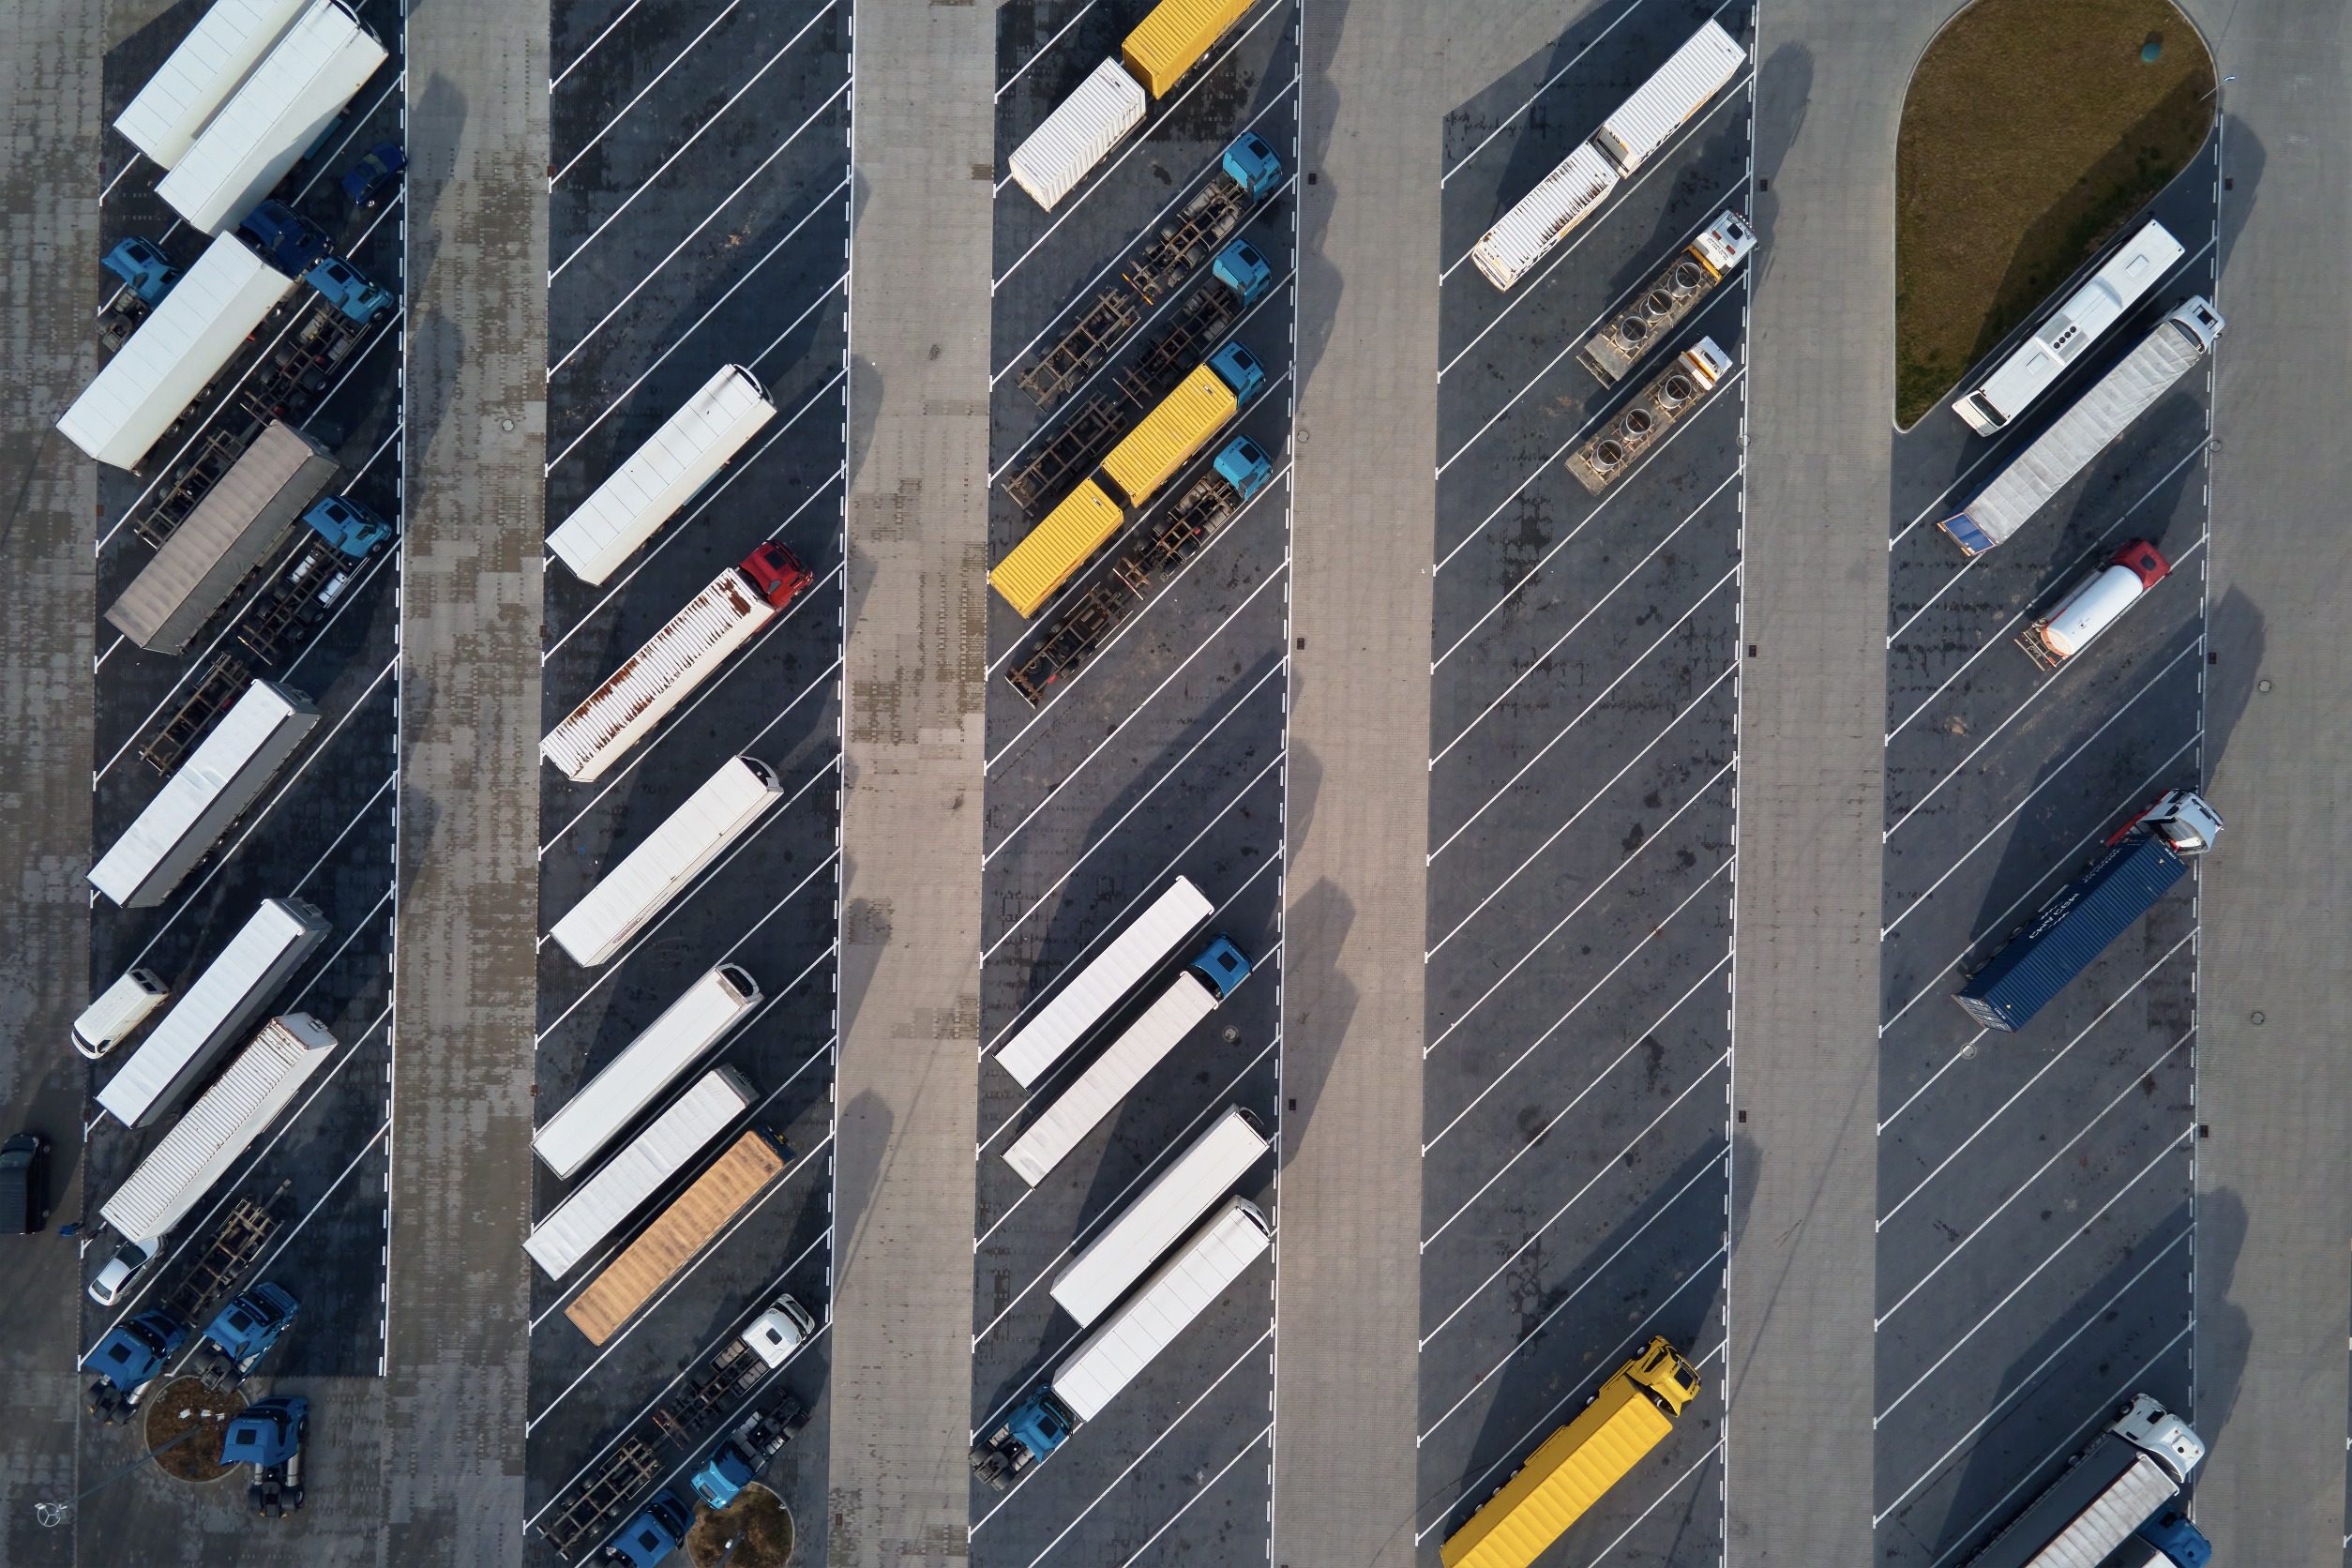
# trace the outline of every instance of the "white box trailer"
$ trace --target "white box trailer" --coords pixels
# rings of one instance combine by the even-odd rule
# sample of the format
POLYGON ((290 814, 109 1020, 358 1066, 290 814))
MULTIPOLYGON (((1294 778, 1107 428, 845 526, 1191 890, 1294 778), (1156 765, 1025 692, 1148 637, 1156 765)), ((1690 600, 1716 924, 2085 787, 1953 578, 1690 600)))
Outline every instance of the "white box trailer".
POLYGON ((98 1105, 128 1127, 142 1126, 205 1072, 226 1046, 244 1035, 294 972, 332 929, 317 908, 293 899, 266 899, 198 976, 148 1037, 98 1093, 98 1105))
POLYGON ((551 1280, 558 1280, 612 1234, 749 1108, 754 1097, 748 1084, 729 1069, 710 1071, 542 1220, 523 1242, 526 1252, 551 1280))
POLYGON ((1961 512, 1938 523, 1967 554, 1974 555, 2002 543, 2027 523, 2117 438, 2209 353, 2225 324, 2203 296, 2194 296, 2166 316, 2145 339, 1986 483, 1961 512))
POLYGON ((1081 1326, 1089 1325, 1108 1310, 1263 1156, 1272 1145, 1254 1119, 1241 1107, 1231 1107, 1159 1174, 1132 1203, 1066 1265, 1052 1284, 1050 1295, 1081 1326))
POLYGON ((585 583, 600 585, 722 469, 777 412, 760 382, 742 365, 724 366, 549 535, 548 549, 585 583))
POLYGON ((1272 1229, 1263 1214, 1245 1199, 1236 1199, 1202 1228, 1128 1302, 1093 1330, 1051 1374, 1050 1390, 1080 1421, 1091 1420, 1271 1246, 1272 1229))
POLYGON ((2041 322, 1977 388, 1954 401, 1953 410, 1978 434, 1991 435, 2017 417, 2165 275, 2186 251, 2161 223, 2151 219, 2076 292, 2041 322))
POLYGON ((1180 876, 996 1054, 996 1062, 1026 1090, 1119 1004, 1191 934, 1212 915, 1213 905, 1187 878, 1180 876))
POLYGON ((157 187, 157 193, 198 231, 215 234, 245 217, 279 182, 383 64, 389 53, 344 0, 314 0, 208 123, 157 187))
POLYGON ((1711 18, 1604 122, 1593 141, 1616 163, 1621 175, 1631 175, 1737 75, 1746 60, 1745 49, 1711 18))
POLYGON ((213 847, 229 826, 249 807, 319 720, 319 713, 304 695, 273 682, 256 681, 240 698, 88 874, 97 890, 127 910, 158 906, 213 847))
POLYGON ((114 128, 146 157, 167 170, 182 158, 208 121, 289 29, 309 0, 217 0, 116 118, 114 128))
POLYGON ((1598 208, 1618 185, 1621 176, 1613 162, 1591 141, 1581 143, 1500 219, 1482 237, 1471 252, 1473 262, 1498 289, 1510 289, 1566 234, 1598 208))
POLYGON ((642 842, 610 871, 550 929, 550 936, 583 968, 600 965, 685 889, 686 885, 783 795, 782 784, 767 764, 748 757, 735 757, 724 764, 642 842))
POLYGON ((226 365, 298 281, 263 261, 232 234, 218 237, 57 422, 57 429, 95 460, 134 471, 152 446, 226 365))
POLYGON ((1048 212, 1143 120, 1148 99, 1145 89, 1115 56, 1105 60, 1022 142, 1008 159, 1011 177, 1048 212))
POLYGON ((685 1072, 746 1018, 761 1000, 761 993, 747 971, 724 963, 701 976, 538 1128, 532 1138, 535 1154, 560 1178, 571 1177, 685 1072))
POLYGON ((1003 1155, 1029 1186, 1035 1186, 1091 1133, 1128 1093, 1216 1007, 1248 972, 1248 964, 1231 943, 1221 937, 1173 979, 1158 997, 1032 1123, 1003 1155))
POLYGON ((326 1062, 339 1042, 313 1018, 298 1013, 272 1019, 99 1208, 102 1219, 127 1241, 143 1244, 150 1251, 194 1206, 326 1062))

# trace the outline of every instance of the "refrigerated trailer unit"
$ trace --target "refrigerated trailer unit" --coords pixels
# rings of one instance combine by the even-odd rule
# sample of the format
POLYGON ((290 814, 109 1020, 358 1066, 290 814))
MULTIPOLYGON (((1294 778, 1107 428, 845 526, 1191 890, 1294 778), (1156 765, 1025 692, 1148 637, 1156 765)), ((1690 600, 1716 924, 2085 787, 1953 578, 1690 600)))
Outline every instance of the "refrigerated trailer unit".
POLYGON ((1083 1328, 1115 1304, 1270 1149, 1270 1142, 1253 1117, 1239 1106, 1230 1108, 1165 1168, 1153 1182, 1060 1272, 1050 1289, 1051 1297, 1083 1328))
POLYGON ((217 0, 114 120, 114 126, 139 151, 168 171, 184 157, 208 121, 289 29, 309 0, 217 0))
POLYGON ((337 1038, 314 1018, 298 1013, 271 1019, 101 1206, 102 1219, 128 1242, 143 1245, 149 1253, 222 1176, 337 1048, 337 1038))
POLYGON ((105 618, 135 644, 148 652, 180 655, 250 574, 282 545, 307 508, 333 480, 339 465, 327 445, 280 420, 272 420, 171 535, 107 611, 105 618))
POLYGON ((785 1169, 785 1156, 766 1133, 755 1127, 746 1131, 629 1244, 565 1308, 565 1315, 594 1345, 600 1345, 639 1312, 665 1285, 694 1261, 728 1224, 752 1204, 785 1169))
POLYGON ((2030 334, 1977 387, 1954 401, 1953 410, 1977 434, 1993 435, 2027 410, 2182 257, 2185 248, 2159 222, 2151 219, 2076 292, 2035 326, 2030 334))
POLYGON ((100 1091, 98 1104, 128 1127, 141 1126, 199 1078, 230 1043, 241 1037, 331 928, 317 908, 293 899, 265 899, 100 1091))
POLYGON ((1003 1155, 1027 1184, 1034 1187, 1094 1129, 1113 1108, 1248 975, 1250 964, 1229 940, 1217 936, 1099 1056, 1032 1123, 1003 1155))
POLYGON ((746 1018, 762 998, 755 980, 742 967, 723 963, 700 978, 539 1127, 533 1138, 534 1153, 561 1179, 573 1176, 665 1090, 746 1018))
POLYGON ((777 412, 760 382, 743 366, 724 366, 559 525, 548 538, 549 550, 585 583, 600 585, 724 467, 777 412))
POLYGON ((580 965, 592 968, 604 963, 676 897, 697 874, 754 824, 782 796, 783 786, 767 764, 746 756, 728 761, 645 839, 614 867, 551 928, 550 935, 580 965))
POLYGON ((157 906, 208 852, 231 824, 249 807, 320 718, 308 698, 274 682, 255 682, 91 870, 88 880, 98 891, 127 910, 157 906))
POLYGON ((232 234, 217 237, 57 422, 57 429, 90 457, 115 467, 136 470, 153 445, 243 347, 251 334, 295 287, 298 279, 272 266, 232 234))
POLYGON ((729 1068, 710 1071, 562 1201, 528 1234, 523 1248, 550 1280, 558 1280, 606 1240, 753 1104, 751 1087, 729 1068))
POLYGON ((388 57, 388 52, 343 0, 315 0, 252 70, 155 188, 158 194, 201 233, 216 234, 247 214, 276 187, 388 57))
POLYGON ((997 1053, 996 1062, 1027 1090, 1120 1003, 1187 938, 1210 917, 1214 906, 1187 878, 1180 876, 997 1053))

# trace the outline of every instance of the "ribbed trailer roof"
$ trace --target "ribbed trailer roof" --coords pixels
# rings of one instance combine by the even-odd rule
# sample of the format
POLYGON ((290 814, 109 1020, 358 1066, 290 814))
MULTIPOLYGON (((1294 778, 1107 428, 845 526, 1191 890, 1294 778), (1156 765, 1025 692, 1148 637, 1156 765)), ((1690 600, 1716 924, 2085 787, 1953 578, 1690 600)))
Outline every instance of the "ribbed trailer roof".
POLYGON ((1272 1245, 1272 1230, 1260 1211, 1244 1199, 1233 1199, 1223 1212, 1206 1223, 1119 1309, 1095 1328, 1054 1370, 1049 1383, 1054 1393, 1080 1421, 1091 1420, 1272 1245))
POLYGON ((753 1010, 762 994, 746 970, 730 964, 717 966, 698 979, 538 1128, 533 1138, 534 1153, 559 1177, 569 1178, 753 1010))
POLYGON ((549 535, 548 549, 584 583, 600 584, 693 497, 777 413, 761 385, 745 367, 724 366, 549 535))
POLYGON ((206 123, 285 33, 309 0, 217 0, 116 118, 114 127, 144 155, 167 170, 184 156, 206 123))
POLYGON ((541 754, 574 782, 594 782, 641 741, 671 708, 778 612, 752 588, 740 570, 731 566, 686 605, 550 732, 540 746, 541 754))
POLYGON ((736 757, 727 761, 646 838, 622 859, 550 929, 550 936, 584 968, 599 965, 674 898, 698 873, 758 820, 784 792, 772 769, 755 758, 736 757))
POLYGON ((1063 1268, 1049 1289, 1053 1299, 1082 1326, 1092 1323, 1109 1308, 1269 1151, 1270 1141, 1244 1109, 1232 1106, 1160 1172, 1153 1181, 1063 1268))
POLYGON ((737 1074, 724 1068, 710 1071, 535 1227, 523 1244, 527 1253, 552 1280, 562 1278, 694 1159, 753 1103, 751 1089, 737 1074))
POLYGON ((1030 1186, 1036 1185, 1084 1139, 1126 1094, 1217 1006, 1220 999, 1212 987, 1188 971, 1179 973, 1154 1002, 1056 1098, 1005 1152, 1003 1157, 1030 1186))
POLYGON ((1181 942, 1210 918, 1214 906, 1188 879, 1180 876, 1096 956, 997 1053, 996 1062, 1024 1088, 1029 1088, 1170 955, 1181 942))

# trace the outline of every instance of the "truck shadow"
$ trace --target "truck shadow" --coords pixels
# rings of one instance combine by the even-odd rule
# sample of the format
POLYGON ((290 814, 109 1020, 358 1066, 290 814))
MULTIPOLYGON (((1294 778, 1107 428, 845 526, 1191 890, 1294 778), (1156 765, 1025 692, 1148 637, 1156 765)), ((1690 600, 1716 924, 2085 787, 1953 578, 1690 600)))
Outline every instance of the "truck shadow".
POLYGON ((1781 201, 1769 188, 1787 152, 1802 134, 1809 108, 1815 68, 1812 51, 1800 42, 1784 43, 1757 68, 1755 118, 1755 188, 1748 216, 1757 235, 1757 248, 1747 264, 1755 269, 1754 286, 1762 286, 1775 262, 1775 230, 1781 201))

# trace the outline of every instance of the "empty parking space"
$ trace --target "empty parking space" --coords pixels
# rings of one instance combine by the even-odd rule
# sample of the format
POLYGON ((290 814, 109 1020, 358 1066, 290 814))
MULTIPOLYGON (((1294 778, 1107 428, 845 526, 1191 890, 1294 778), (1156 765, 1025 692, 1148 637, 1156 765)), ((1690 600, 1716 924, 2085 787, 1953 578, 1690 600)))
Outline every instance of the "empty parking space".
MULTIPOLYGON (((817 1414, 763 1478, 792 1506, 805 1549, 823 1553, 824 1412, 830 1296, 845 454, 850 28, 846 5, 750 6, 723 0, 558 5, 552 22, 548 510, 553 531, 727 365, 743 367, 775 410, 726 464, 597 583, 550 555, 546 575, 542 722, 551 730, 709 586, 771 542, 789 551, 807 579, 596 776, 576 782, 550 764, 540 774, 541 929, 557 922, 734 756, 753 757, 772 772, 779 795, 604 962, 585 968, 551 938, 541 940, 535 1091, 542 1125, 713 966, 736 965, 759 987, 759 1001, 612 1141, 610 1151, 715 1067, 736 1073, 751 1101, 645 1208, 557 1281, 533 1271, 527 1498, 535 1561, 583 1560, 656 1484, 651 1476, 622 1488, 631 1501, 585 1532, 563 1528, 571 1503, 642 1440, 656 1448, 660 1477, 677 1485, 739 1412, 791 1394, 817 1414), (609 1261, 748 1127, 785 1149, 787 1168, 728 1217, 706 1246, 600 1345, 565 1316, 609 1261), (700 1377, 780 1293, 806 1304, 821 1330, 782 1369, 680 1420, 700 1377)), ((595 1167, 567 1181, 535 1167, 533 1213, 543 1219, 595 1167)))
POLYGON ((2007 543, 1969 558, 1939 528, 2014 451, 2188 295, 2214 294, 2218 143, 2157 199, 2153 210, 2189 254, 2013 431, 1988 443, 1941 407, 1894 441, 1880 1033, 1875 1512, 1882 1559, 1929 1568, 1961 1560, 2035 1495, 2123 1399, 2143 1390, 2196 1424, 2191 1391, 2198 877, 2189 876, 2017 1033, 1988 1031, 1948 996, 2138 810, 2168 788, 2199 787, 2210 765, 2205 727, 2208 368, 2194 369, 2007 543), (2071 587, 2135 538, 2154 544, 2173 570, 2091 646, 2046 670, 2016 644, 2071 587))

